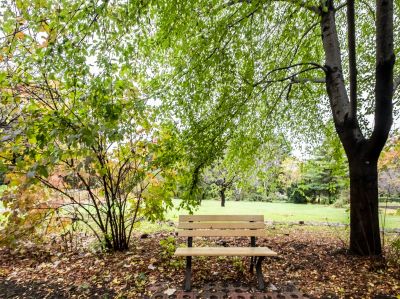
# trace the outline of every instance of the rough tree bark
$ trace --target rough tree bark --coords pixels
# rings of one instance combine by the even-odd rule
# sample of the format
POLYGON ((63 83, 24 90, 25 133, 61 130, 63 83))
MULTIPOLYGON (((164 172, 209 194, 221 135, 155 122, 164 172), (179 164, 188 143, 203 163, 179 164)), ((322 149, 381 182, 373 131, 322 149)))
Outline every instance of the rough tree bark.
POLYGON ((380 255, 382 251, 380 239, 378 209, 378 187, 377 162, 381 151, 387 139, 392 123, 393 73, 395 58, 393 50, 393 0, 376 0, 376 57, 375 76, 376 80, 375 87, 375 123, 373 131, 369 138, 364 136, 360 128, 357 116, 357 84, 355 20, 354 11, 354 0, 348 0, 347 5, 348 40, 349 54, 349 98, 344 81, 339 41, 336 29, 334 0, 327 0, 325 9, 321 9, 321 22, 322 40, 325 52, 325 63, 326 85, 336 129, 348 157, 350 174, 350 251, 356 254, 365 255, 380 255))

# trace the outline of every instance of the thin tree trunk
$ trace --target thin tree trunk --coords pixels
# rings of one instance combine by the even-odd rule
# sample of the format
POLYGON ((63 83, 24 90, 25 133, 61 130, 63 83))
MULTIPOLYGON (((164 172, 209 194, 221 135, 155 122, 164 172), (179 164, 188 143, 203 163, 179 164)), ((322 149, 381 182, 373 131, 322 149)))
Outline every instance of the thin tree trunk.
POLYGON ((221 206, 221 207, 225 207, 225 188, 221 188, 220 190, 221 206))

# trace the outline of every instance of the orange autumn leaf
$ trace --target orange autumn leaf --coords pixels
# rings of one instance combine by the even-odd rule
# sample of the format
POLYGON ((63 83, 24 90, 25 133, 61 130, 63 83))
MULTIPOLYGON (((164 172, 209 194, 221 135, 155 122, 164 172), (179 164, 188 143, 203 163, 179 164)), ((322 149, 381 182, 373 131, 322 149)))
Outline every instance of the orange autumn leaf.
POLYGON ((18 31, 15 35, 15 37, 19 39, 23 39, 25 36, 25 35, 21 30, 19 33, 18 31))

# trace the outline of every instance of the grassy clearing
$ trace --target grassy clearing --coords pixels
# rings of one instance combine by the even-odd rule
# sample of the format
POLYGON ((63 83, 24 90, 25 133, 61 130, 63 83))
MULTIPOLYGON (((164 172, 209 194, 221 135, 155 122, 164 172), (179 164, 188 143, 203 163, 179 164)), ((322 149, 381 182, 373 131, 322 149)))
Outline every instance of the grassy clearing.
POLYGON ((142 233, 155 234, 153 233, 164 232, 171 232, 176 230, 176 226, 171 226, 168 224, 164 222, 154 223, 147 221, 140 221, 142 222, 138 222, 135 226, 135 231, 142 233))
MULTIPOLYGON (((264 214, 265 219, 268 220, 288 222, 306 221, 311 222, 321 222, 340 223, 349 224, 349 213, 347 209, 343 208, 336 208, 331 206, 321 205, 302 204, 282 203, 255 202, 237 201, 229 201, 226 203, 226 207, 222 208, 219 201, 209 200, 204 200, 201 205, 193 214, 264 214)), ((388 213, 386 215, 385 228, 400 228, 400 216, 388 213)), ((183 214, 188 214, 188 211, 175 209, 167 213, 167 218, 177 222, 178 215, 183 214)), ((174 205, 179 206, 179 200, 175 200, 174 205)), ((384 210, 381 210, 381 216, 384 217, 384 210)))

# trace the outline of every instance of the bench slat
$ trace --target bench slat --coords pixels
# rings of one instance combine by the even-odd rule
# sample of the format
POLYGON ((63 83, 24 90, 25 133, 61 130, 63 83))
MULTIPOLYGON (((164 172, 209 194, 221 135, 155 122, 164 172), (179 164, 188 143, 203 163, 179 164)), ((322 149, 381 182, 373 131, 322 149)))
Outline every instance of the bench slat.
POLYGON ((266 232, 262 229, 246 230, 240 229, 226 230, 218 229, 208 230, 204 229, 199 229, 197 230, 186 230, 180 231, 178 232, 178 236, 185 237, 252 237, 250 236, 259 237, 264 237, 266 232))
POLYGON ((260 222, 264 222, 264 216, 262 215, 180 215, 179 218, 179 222, 200 221, 225 221, 223 222, 232 221, 246 221, 251 222, 249 221, 260 222))
POLYGON ((174 254, 176 256, 277 256, 277 253, 273 251, 267 247, 197 247, 191 248, 177 248, 174 254))
POLYGON ((178 228, 181 229, 261 229, 265 228, 265 224, 262 222, 182 222, 178 224, 178 228))

